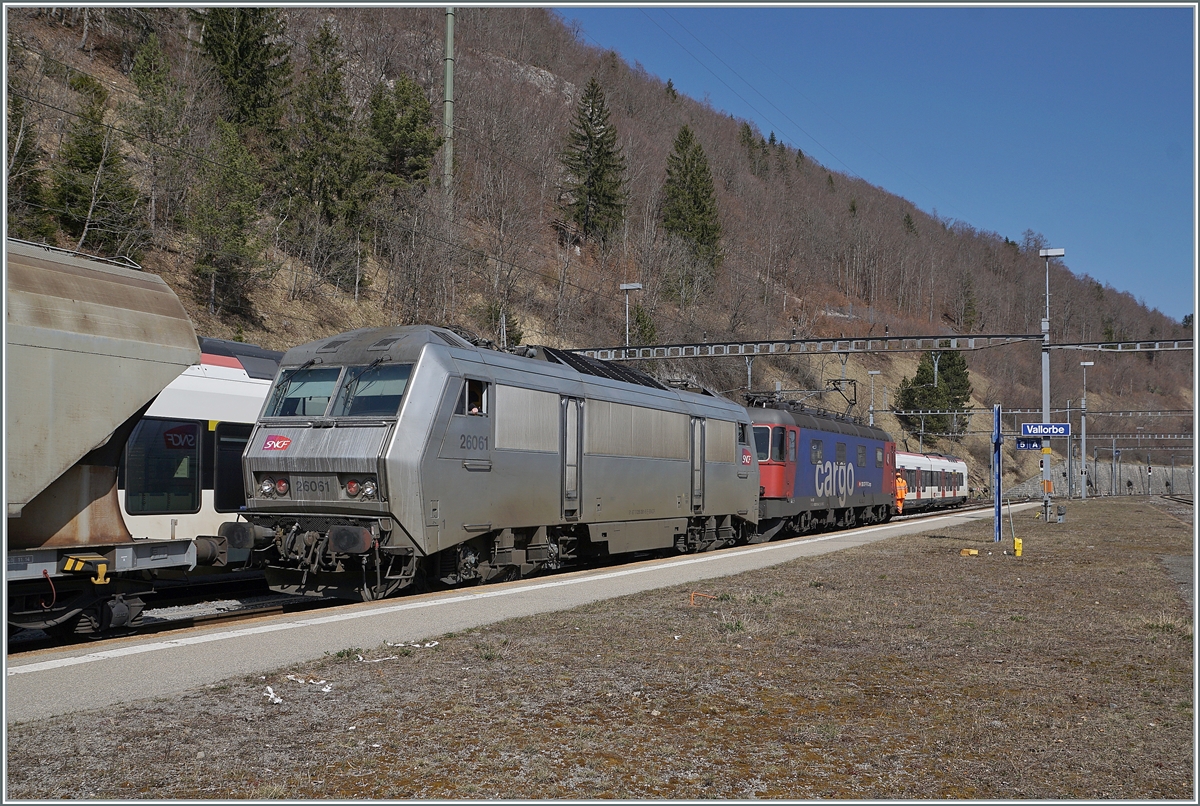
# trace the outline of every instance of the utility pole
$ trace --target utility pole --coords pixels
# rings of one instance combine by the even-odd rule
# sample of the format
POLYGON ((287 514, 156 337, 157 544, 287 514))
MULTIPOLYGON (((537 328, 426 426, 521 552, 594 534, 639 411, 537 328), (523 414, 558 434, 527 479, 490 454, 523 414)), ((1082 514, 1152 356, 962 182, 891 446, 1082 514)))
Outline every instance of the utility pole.
MULTIPOLYGON (((1065 257, 1065 249, 1059 248, 1041 249, 1039 255, 1044 257, 1046 274, 1045 289, 1045 315, 1041 322, 1042 342, 1042 393, 1043 423, 1050 423, 1050 369, 1049 346, 1050 342, 1049 269, 1049 258, 1054 257, 1065 257)), ((1050 495, 1052 487, 1050 461, 1051 450, 1048 437, 1043 444, 1042 452, 1043 516, 1045 524, 1050 524, 1051 499, 1050 495)))
POLYGON ((446 10, 446 22, 444 68, 444 94, 443 117, 444 153, 443 166, 443 188, 448 197, 452 195, 453 157, 453 96, 454 51, 453 46, 455 9, 449 6, 446 10))
MULTIPOLYGON (((1067 441, 1067 500, 1070 501, 1070 494, 1072 491, 1069 484, 1075 480, 1074 472, 1075 470, 1072 460, 1075 455, 1075 446, 1072 444, 1073 438, 1068 436, 1067 441)), ((1067 422, 1070 423, 1070 397, 1067 400, 1067 422)))
MULTIPOLYGON (((1086 427, 1087 406, 1086 393, 1086 376, 1087 368, 1094 365, 1094 361, 1080 362, 1083 372, 1083 395, 1081 403, 1081 459, 1082 469, 1081 500, 1085 500, 1087 496, 1087 485, 1088 479, 1086 457, 1087 434, 1086 427)), ((1093 465, 1093 475, 1096 470, 1093 465)))

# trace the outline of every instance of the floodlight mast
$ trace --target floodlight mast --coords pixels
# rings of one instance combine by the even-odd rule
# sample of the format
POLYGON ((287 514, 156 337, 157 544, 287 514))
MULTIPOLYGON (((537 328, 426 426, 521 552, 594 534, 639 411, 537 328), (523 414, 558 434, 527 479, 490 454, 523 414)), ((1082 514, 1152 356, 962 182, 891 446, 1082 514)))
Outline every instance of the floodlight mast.
MULTIPOLYGON (((1049 345, 1050 336, 1049 323, 1050 318, 1049 295, 1049 258, 1054 257, 1061 258, 1065 256, 1065 248, 1047 248, 1040 250, 1039 255, 1045 259, 1045 315, 1041 322, 1041 328, 1043 341, 1042 354, 1042 423, 1050 423, 1050 400, 1049 345)), ((1048 438, 1043 442, 1042 453, 1043 515, 1045 524, 1050 522, 1051 498, 1051 475, 1049 457, 1051 451, 1048 438)))
POLYGON ((629 291, 634 290, 641 290, 643 286, 639 283, 623 283, 618 287, 625 292, 625 317, 626 321, 625 334, 625 347, 628 348, 630 344, 629 309, 629 291))

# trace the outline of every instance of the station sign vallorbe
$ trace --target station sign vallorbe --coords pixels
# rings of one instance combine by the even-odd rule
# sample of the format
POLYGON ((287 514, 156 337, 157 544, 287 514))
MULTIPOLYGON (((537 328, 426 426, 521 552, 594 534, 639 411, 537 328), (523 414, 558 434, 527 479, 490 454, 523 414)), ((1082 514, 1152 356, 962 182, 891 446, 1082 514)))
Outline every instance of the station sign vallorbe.
POLYGON ((1023 423, 1021 427, 1021 436, 1026 437, 1067 437, 1071 435, 1071 428, 1070 423, 1023 423))

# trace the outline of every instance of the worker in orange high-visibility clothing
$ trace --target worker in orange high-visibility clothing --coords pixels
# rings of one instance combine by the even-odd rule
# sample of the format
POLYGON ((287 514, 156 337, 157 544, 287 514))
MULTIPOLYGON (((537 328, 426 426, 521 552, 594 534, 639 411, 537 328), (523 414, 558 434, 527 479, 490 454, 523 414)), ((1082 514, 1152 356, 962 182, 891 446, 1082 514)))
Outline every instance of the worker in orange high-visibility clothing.
POLYGON ((903 514, 904 500, 908 491, 907 483, 901 471, 897 471, 895 485, 895 497, 897 514, 903 514))

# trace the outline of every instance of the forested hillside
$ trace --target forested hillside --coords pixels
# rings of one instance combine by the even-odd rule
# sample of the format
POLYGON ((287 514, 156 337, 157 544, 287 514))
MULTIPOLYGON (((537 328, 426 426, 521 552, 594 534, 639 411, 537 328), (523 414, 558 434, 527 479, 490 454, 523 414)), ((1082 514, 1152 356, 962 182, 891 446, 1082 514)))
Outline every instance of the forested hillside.
MULTIPOLYGON (((172 282, 202 333, 282 348, 355 326, 424 322, 460 326, 498 342, 607 347, 624 339, 624 282, 634 282, 633 338, 640 343, 826 335, 1037 333, 1043 310, 1043 237, 1035 232, 997 234, 933 215, 878 187, 834 171, 743 121, 676 92, 670 82, 585 43, 569 24, 547 9, 457 9, 452 183, 444 187, 442 126, 443 8, 106 9, 8 9, 8 227, 11 235, 101 254, 127 254, 172 282)), ((1057 342, 1191 337, 1191 323, 1179 323, 1056 261, 1051 264, 1052 339, 1057 342)), ((1097 356, 1089 381, 1089 404, 1134 409, 1191 408, 1191 354, 1097 356)), ((1040 406, 1040 364, 1035 344, 967 354, 975 403, 1040 406)), ((836 358, 755 361, 755 387, 815 388, 843 370, 836 358)), ((915 372, 918 357, 850 359, 845 372, 860 381, 856 412, 866 412, 866 369, 880 369, 891 391, 915 372)), ((658 369, 732 391, 746 384, 746 364, 735 359, 658 369)), ((1078 352, 1054 354, 1054 405, 1079 396, 1078 352)))

